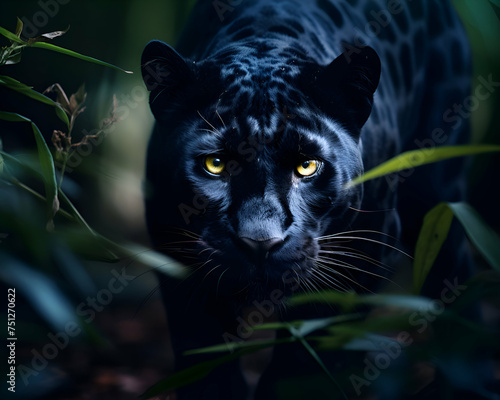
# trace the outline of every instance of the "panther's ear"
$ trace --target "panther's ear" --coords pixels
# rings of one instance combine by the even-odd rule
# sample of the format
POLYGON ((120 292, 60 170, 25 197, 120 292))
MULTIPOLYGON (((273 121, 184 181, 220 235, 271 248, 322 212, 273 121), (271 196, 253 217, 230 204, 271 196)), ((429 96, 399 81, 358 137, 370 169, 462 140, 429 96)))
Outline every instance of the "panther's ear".
POLYGON ((150 105, 154 115, 158 119, 166 109, 172 108, 186 93, 189 87, 193 86, 195 79, 194 72, 189 68, 188 64, 184 58, 170 46, 160 41, 155 40, 148 43, 143 52, 141 60, 141 65, 142 75, 147 88, 150 92, 150 105))
POLYGON ((370 115, 373 101, 373 96, 379 82, 381 70, 380 60, 376 52, 370 47, 351 47, 347 49, 330 64, 317 71, 314 77, 313 85, 314 97, 320 107, 326 112, 342 122, 358 133, 370 115))

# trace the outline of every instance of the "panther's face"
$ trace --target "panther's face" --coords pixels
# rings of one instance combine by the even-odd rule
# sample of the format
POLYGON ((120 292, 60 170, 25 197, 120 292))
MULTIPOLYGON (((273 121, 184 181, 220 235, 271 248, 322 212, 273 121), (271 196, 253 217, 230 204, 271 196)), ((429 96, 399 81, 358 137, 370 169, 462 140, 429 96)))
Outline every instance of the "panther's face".
POLYGON ((143 75, 152 92, 151 104, 157 123, 148 153, 148 178, 150 190, 147 207, 148 225, 155 244, 193 269, 209 290, 225 295, 241 295, 246 301, 266 297, 273 290, 292 291, 314 278, 317 266, 322 257, 320 238, 347 230, 362 199, 362 187, 347 188, 346 184, 363 171, 359 138, 359 132, 370 111, 372 96, 378 81, 378 59, 371 49, 360 49, 361 56, 349 64, 340 58, 327 68, 303 64, 294 71, 279 77, 272 75, 277 85, 262 84, 262 78, 248 73, 251 68, 237 67, 248 72, 236 79, 231 68, 222 69, 212 59, 193 68, 169 47, 159 42, 151 42, 143 56, 143 75), (331 67, 342 77, 331 74, 331 67), (342 99, 346 90, 354 91, 342 99))

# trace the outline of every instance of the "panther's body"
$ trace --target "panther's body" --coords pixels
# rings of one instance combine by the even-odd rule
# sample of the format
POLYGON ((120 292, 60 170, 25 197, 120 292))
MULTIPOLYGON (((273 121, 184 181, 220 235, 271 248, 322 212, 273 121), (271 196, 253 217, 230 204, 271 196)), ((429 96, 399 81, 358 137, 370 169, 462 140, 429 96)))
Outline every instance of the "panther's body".
MULTIPOLYGON (((440 201, 462 199, 463 193, 460 162, 425 168, 406 175, 380 179, 349 189, 345 185, 354 177, 405 150, 467 141, 467 124, 451 111, 469 92, 470 65, 467 39, 448 0, 347 0, 343 1, 311 0, 246 0, 227 2, 199 1, 177 49, 187 60, 161 42, 152 42, 143 53, 143 74, 151 93, 151 107, 158 121, 149 146, 147 174, 148 184, 147 213, 148 225, 154 244, 192 267, 194 274, 182 284, 162 279, 174 349, 183 367, 182 351, 222 342, 224 332, 237 332, 236 318, 242 307, 269 299, 278 289, 283 296, 319 285, 338 287, 373 288, 373 275, 382 276, 385 272, 363 259, 340 261, 335 266, 342 275, 326 276, 319 266, 326 256, 323 236, 356 230, 372 230, 403 238, 411 249, 425 212, 440 201)), ((233 387, 243 385, 237 369, 228 368, 210 380, 215 385, 206 389, 205 382, 193 389, 193 398, 232 398, 231 385, 217 385, 218 379, 233 379, 233 387)), ((378 261, 388 261, 387 246, 362 246, 362 250, 378 261)), ((443 259, 458 272, 467 263, 454 251, 445 249, 443 259)), ((450 273, 445 264, 433 278, 437 284, 450 273)))

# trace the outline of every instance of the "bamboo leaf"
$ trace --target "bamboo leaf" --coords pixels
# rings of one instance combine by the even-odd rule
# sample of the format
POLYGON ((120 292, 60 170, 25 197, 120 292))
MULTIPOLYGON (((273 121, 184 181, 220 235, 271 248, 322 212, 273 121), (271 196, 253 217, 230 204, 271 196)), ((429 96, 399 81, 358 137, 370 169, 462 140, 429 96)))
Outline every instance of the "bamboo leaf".
POLYGON ((67 115, 63 109, 60 105, 49 98, 40 93, 35 91, 30 87, 10 77, 6 76, 0 76, 0 85, 3 85, 11 89, 27 96, 37 101, 53 106, 55 109, 57 115, 69 128, 69 120, 67 115))
POLYGON ((353 292, 347 292, 343 293, 333 290, 325 291, 303 294, 296 295, 289 299, 288 303, 293 306, 298 305, 314 303, 333 304, 338 305, 345 311, 351 310, 355 307, 360 304, 360 296, 353 292))
POLYGON ((298 328, 303 325, 304 321, 302 320, 297 320, 299 321, 285 322, 273 322, 260 325, 253 326, 252 328, 255 330, 289 330, 290 326, 298 328))
POLYGON ((453 218, 453 213, 447 203, 440 203, 432 209, 425 215, 422 227, 419 234, 416 245, 414 262, 413 267, 413 290, 415 294, 420 293, 427 276, 433 265, 448 234, 453 218))
POLYGON ((23 22, 18 17, 17 20, 15 35, 19 38, 21 37, 21 35, 23 28, 23 22))
POLYGON ((142 246, 136 245, 129 245, 122 248, 120 252, 123 257, 126 257, 138 262, 141 264, 172 277, 180 279, 185 278, 188 274, 188 269, 177 261, 163 254, 142 246))
POLYGON ((139 397, 143 399, 148 399, 158 395, 178 388, 183 387, 202 379, 208 375, 212 370, 219 366, 236 358, 233 354, 229 354, 222 357, 212 360, 199 363, 193 366, 178 372, 160 381, 151 387, 139 397))
POLYGON ((500 146, 494 145, 466 145, 462 146, 448 146, 425 149, 414 150, 405 152, 391 159, 368 171, 346 184, 346 188, 350 188, 367 181, 400 171, 452 158, 478 154, 492 152, 500 152, 500 146))
POLYGON ((233 353, 235 351, 244 349, 250 352, 261 350, 261 349, 274 346, 278 344, 294 342, 295 340, 292 336, 291 338, 287 338, 268 340, 255 340, 249 341, 233 342, 223 343, 203 348, 190 350, 185 352, 184 355, 193 355, 215 353, 225 353, 229 352, 233 353))
POLYGON ((80 322, 75 314, 75 309, 66 297, 56 285, 50 277, 20 261, 4 253, 0 255, 0 262, 2 266, 0 270, 0 279, 8 284, 13 286, 21 292, 44 319, 49 322, 52 327, 56 332, 63 331, 69 320, 80 325, 80 322))
POLYGON ((302 336, 306 336, 315 331, 323 329, 333 325, 358 319, 363 316, 359 312, 354 314, 344 314, 332 317, 319 319, 314 319, 303 321, 302 325, 296 329, 302 336))
POLYGON ((95 58, 83 55, 74 51, 63 48, 49 43, 41 42, 37 42, 28 46, 35 48, 40 48, 60 53, 76 58, 89 62, 101 65, 130 74, 133 72, 128 71, 116 66, 106 62, 99 60, 95 58))
POLYGON ((346 395, 341 386, 334 378, 317 353, 307 341, 301 334, 300 331, 295 328, 291 327, 290 332, 305 348, 313 358, 316 361, 323 371, 328 377, 335 385, 345 399, 348 399, 347 395, 346 395))
POLYGON ((430 270, 446 238, 454 215, 462 225, 471 241, 481 253, 492 267, 500 272, 500 236, 495 232, 469 204, 462 202, 456 203, 440 203, 426 214, 422 228, 417 241, 415 256, 413 277, 414 279, 414 292, 419 293, 430 270))
MULTIPOLYGON (((269 347, 268 343, 260 345, 255 345, 250 348, 242 349, 240 351, 225 355, 216 359, 202 362, 178 372, 160 381, 147 390, 147 391, 139 397, 146 400, 162 393, 186 386, 206 377, 209 373, 217 367, 223 364, 239 358, 243 356, 269 347)), ((291 341, 290 337, 287 341, 291 341)))
POLYGON ((500 237, 483 219, 476 210, 466 203, 462 202, 456 203, 448 203, 448 205, 462 225, 471 241, 481 253, 492 267, 498 271, 500 271, 500 237))
POLYGON ((57 195, 57 188, 55 170, 52 155, 41 133, 36 125, 29 119, 18 114, 0 111, 0 119, 16 122, 27 122, 31 125, 35 138, 37 146, 37 150, 43 178, 47 200, 49 218, 48 227, 51 227, 53 217, 59 208, 59 203, 57 195))
POLYGON ((361 305, 368 305, 394 307, 411 310, 420 311, 426 310, 431 311, 433 306, 432 300, 420 296, 402 295, 383 295, 377 294, 365 295, 361 295, 354 293, 344 293, 333 291, 327 291, 308 294, 303 294, 292 297, 289 301, 292 305, 298 305, 316 303, 330 304, 339 306, 344 310, 349 310, 361 305))
POLYGON ((9 31, 2 27, 0 27, 0 34, 7 38, 13 42, 21 44, 26 44, 25 42, 18 37, 13 33, 9 31))

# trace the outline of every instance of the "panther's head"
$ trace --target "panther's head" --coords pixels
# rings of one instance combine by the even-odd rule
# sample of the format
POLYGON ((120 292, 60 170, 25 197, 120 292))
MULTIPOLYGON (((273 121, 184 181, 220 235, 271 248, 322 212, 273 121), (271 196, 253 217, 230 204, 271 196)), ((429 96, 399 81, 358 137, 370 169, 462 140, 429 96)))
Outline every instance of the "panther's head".
POLYGON ((380 60, 370 47, 352 47, 326 66, 320 66, 304 55, 288 49, 273 48, 269 43, 255 43, 235 49, 229 48, 206 59, 195 62, 185 59, 169 46, 154 40, 145 49, 142 60, 142 70, 145 83, 151 92, 150 105, 156 119, 156 126, 149 146, 147 166, 147 220, 151 236, 156 246, 190 266, 213 293, 240 294, 247 300, 267 296, 273 289, 294 290, 298 283, 313 284, 314 272, 322 256, 319 239, 348 229, 362 198, 362 186, 347 189, 346 183, 362 172, 360 132, 369 115, 380 74, 380 60))

